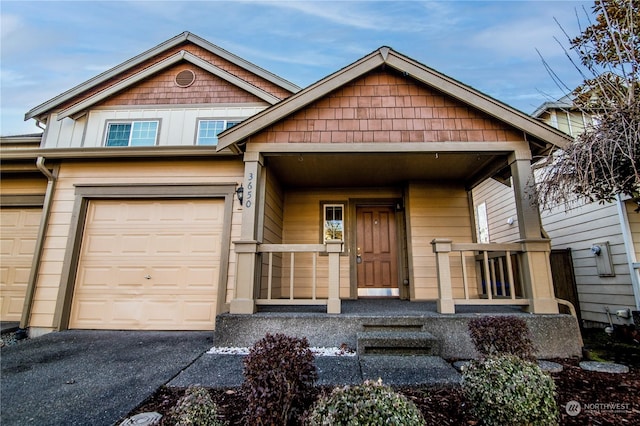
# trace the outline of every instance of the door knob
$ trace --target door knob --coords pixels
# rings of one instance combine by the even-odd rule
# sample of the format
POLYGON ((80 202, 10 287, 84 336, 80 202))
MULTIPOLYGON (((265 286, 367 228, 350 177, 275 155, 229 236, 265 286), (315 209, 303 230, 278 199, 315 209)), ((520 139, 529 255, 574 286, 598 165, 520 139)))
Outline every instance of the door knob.
POLYGON ((149 275, 145 275, 144 278, 147 279, 151 279, 151 276, 149 275))

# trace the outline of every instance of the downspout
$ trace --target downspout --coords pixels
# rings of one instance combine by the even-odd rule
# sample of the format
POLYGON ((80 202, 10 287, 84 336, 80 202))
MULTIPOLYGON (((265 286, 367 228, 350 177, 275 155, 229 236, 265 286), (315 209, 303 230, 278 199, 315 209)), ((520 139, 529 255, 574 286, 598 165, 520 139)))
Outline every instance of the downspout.
POLYGON ((636 305, 636 309, 640 310, 640 271, 637 267, 637 261, 632 237, 627 214, 625 204, 620 195, 616 195, 616 201, 621 230, 627 255, 627 259, 631 280, 632 287, 636 305))
POLYGON ((45 235, 48 227, 49 215, 53 199, 53 194, 57 178, 58 168, 55 167, 53 173, 45 166, 45 157, 38 157, 36 161, 36 167, 48 180, 44 199, 41 219, 36 241, 35 249, 28 281, 19 329, 17 335, 23 338, 27 335, 26 330, 29 324, 38 273, 43 251, 45 235))

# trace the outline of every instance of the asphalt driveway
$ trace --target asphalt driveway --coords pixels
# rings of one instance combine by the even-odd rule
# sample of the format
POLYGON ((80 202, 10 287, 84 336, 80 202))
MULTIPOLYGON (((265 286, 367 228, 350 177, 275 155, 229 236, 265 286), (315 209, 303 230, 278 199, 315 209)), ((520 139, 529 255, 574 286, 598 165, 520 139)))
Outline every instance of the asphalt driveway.
POLYGON ((1 377, 0 423, 4 426, 19 425, 112 425, 138 405, 159 387, 168 382, 212 346, 213 332, 164 332, 96 331, 75 330, 48 334, 16 345, 3 347, 0 351, 1 377))

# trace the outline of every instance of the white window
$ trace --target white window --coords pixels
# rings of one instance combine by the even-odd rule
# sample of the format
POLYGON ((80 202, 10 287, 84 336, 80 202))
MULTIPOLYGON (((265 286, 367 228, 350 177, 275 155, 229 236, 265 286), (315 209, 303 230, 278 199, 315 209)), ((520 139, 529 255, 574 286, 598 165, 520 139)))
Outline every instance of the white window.
POLYGON ((484 202, 477 206, 477 227, 478 243, 489 243, 489 231, 487 211, 485 202, 484 202))
POLYGON ((221 120, 199 120, 198 124, 197 145, 217 145, 218 141, 217 135, 223 131, 239 123, 239 121, 221 120))
POLYGON ((331 240, 340 240, 344 241, 344 205, 340 204, 325 204, 323 208, 324 212, 323 222, 324 224, 324 233, 323 231, 324 241, 331 240))
POLYGON ((105 146, 113 147, 124 146, 152 146, 156 144, 158 129, 158 121, 133 121, 131 122, 126 122, 108 123, 105 141, 105 146))

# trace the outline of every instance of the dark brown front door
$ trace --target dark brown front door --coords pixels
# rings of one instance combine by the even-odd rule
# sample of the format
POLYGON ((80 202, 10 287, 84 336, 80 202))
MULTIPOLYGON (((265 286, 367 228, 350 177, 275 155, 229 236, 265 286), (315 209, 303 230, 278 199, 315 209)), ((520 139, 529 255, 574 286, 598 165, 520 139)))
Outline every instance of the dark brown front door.
POLYGON ((358 292, 358 296, 398 296, 398 272, 395 209, 391 206, 358 206, 356 210, 357 233, 356 240, 356 255, 358 292))

